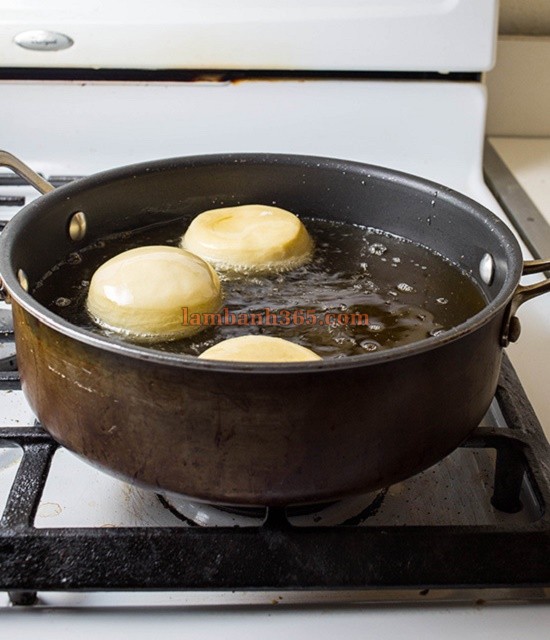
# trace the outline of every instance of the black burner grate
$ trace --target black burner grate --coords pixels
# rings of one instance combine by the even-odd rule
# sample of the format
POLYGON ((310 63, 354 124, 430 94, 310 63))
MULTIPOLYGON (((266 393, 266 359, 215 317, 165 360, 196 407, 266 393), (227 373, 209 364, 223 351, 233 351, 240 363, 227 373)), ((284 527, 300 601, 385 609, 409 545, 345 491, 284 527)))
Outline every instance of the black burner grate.
MULTIPOLYGON (((138 527, 38 529, 32 525, 57 444, 45 432, 35 427, 1 428, 0 441, 4 446, 20 446, 24 453, 0 523, 0 590, 8 591, 14 604, 34 603, 36 591, 157 590, 325 590, 414 589, 423 592, 428 589, 531 587, 550 587, 550 520, 545 508, 550 502, 550 446, 510 364, 505 356, 496 397, 508 428, 479 427, 463 447, 497 449, 492 505, 510 514, 522 509, 520 493, 527 485, 537 504, 540 517, 519 523, 512 518, 499 524, 447 526, 362 526, 292 527, 281 510, 271 510, 262 527, 138 527)), ((0 373, 0 389, 19 389, 19 381, 16 372, 0 373)))

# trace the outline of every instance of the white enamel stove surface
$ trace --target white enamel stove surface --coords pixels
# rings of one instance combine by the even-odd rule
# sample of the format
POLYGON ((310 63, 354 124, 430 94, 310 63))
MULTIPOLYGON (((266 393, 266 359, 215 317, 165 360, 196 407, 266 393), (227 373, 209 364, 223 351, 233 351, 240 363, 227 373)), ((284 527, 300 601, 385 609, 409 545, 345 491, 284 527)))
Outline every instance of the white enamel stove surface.
MULTIPOLYGON (((4 121, 11 124, 2 131, 2 144, 46 175, 81 175, 127 163, 170 156, 229 151, 275 151, 333 156, 386 165, 428 177, 469 194, 502 216, 481 179, 481 155, 485 102, 484 90, 477 84, 439 83, 330 81, 286 82, 283 95, 279 83, 265 81, 230 84, 119 84, 54 83, 45 92, 41 83, 5 82, 0 84, 4 121)), ((279 601, 277 595, 209 594, 40 594, 43 609, 6 609, 1 628, 7 637, 69 637, 76 633, 84 637, 119 637, 122 630, 138 639, 161 633, 166 637, 242 638, 250 635, 331 638, 338 634, 352 639, 375 633, 378 638, 414 637, 483 638, 539 638, 550 625, 550 607, 534 605, 448 606, 441 604, 414 608, 403 606, 335 607, 321 600, 312 608, 275 608, 268 603, 279 601), (223 609, 222 604, 268 602, 266 607, 223 609), (139 608, 125 609, 125 604, 137 604, 139 608)), ((56 456, 36 521, 37 527, 175 524, 172 515, 159 507, 157 500, 93 469, 62 449, 56 456)), ((540 345, 549 344, 550 301, 540 299, 521 310, 525 334, 510 352, 521 375, 539 360, 541 365, 525 386, 548 430, 549 420, 544 381, 550 373, 540 345)), ((20 391, 0 397, 0 416, 4 424, 28 424, 33 417, 20 391)), ((19 457, 15 451, 5 458, 0 476, 0 504, 4 500, 19 457)), ((18 191, 32 197, 32 189, 19 186, 18 191)), ((7 597, 0 593, 0 603, 7 606, 7 597)))
MULTIPOLYGON (((478 84, 315 80, 304 82, 245 82, 222 84, 120 84, 52 83, 45 92, 43 84, 30 82, 1 82, 0 89, 3 117, 0 126, 2 145, 46 175, 81 175, 127 163, 169 156, 235 151, 263 151, 301 153, 346 158, 389 166, 422 175, 467 193, 503 216, 481 179, 481 156, 486 95, 478 84)), ((6 637, 48 637, 48 627, 57 638, 71 635, 117 637, 123 631, 141 639, 158 632, 168 637, 240 638, 250 636, 331 638, 338 634, 352 639, 373 635, 380 638, 414 637, 482 638, 541 638, 550 625, 550 608, 532 605, 407 607, 378 606, 345 608, 332 607, 321 594, 313 607, 296 609, 269 608, 224 610, 219 608, 154 609, 150 605, 214 604, 273 600, 269 595, 216 594, 160 594, 135 597, 147 610, 112 609, 128 602, 127 596, 114 594, 41 594, 42 603, 68 610, 6 610, 1 624, 6 637), (78 607, 95 606, 106 608, 81 614, 78 607)), ((157 505, 154 499, 90 468, 69 453, 61 450, 56 456, 36 521, 37 527, 172 523, 172 516, 157 505)), ((544 360, 542 345, 549 344, 550 301, 542 298, 520 310, 525 334, 509 352, 547 430, 550 419, 545 393, 550 367, 544 360), (539 362, 535 375, 529 376, 529 368, 539 362)), ((11 392, 0 398, 1 424, 26 424, 33 418, 20 392, 11 392)), ((16 468, 17 454, 11 455, 0 472, 0 501, 16 468)), ((32 190, 20 186, 19 191, 31 197, 32 190)))
MULTIPOLYGON (((46 175, 85 175, 120 165, 166 157, 209 153, 266 151, 339 157, 387 166, 420 175, 466 193, 503 218, 503 214, 482 180, 481 164, 486 98, 482 86, 470 83, 309 80, 305 81, 249 81, 233 83, 121 84, 52 83, 46 92, 40 82, 0 82, 0 100, 2 105, 1 144, 46 175)), ((518 343, 507 349, 546 431, 550 436, 550 409, 544 380, 549 380, 550 366, 544 347, 550 345, 550 295, 524 305, 519 312, 524 331, 518 343)), ((19 189, 30 197, 35 197, 31 187, 19 189)))

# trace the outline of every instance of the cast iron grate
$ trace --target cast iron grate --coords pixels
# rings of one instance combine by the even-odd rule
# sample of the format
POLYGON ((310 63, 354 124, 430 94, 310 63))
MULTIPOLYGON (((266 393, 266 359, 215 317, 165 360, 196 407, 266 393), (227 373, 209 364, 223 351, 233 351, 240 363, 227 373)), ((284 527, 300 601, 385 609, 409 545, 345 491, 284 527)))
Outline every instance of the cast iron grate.
MULTIPOLYGON (((463 447, 496 449, 493 506, 511 514, 521 509, 520 492, 526 482, 539 505, 540 517, 528 523, 508 522, 494 525, 414 526, 360 526, 292 527, 281 510, 271 510, 262 527, 137 527, 40 529, 32 526, 57 444, 42 430, 33 426, 0 429, 0 444, 21 447, 24 453, 0 522, 0 590, 8 591, 13 604, 33 604, 37 591, 266 590, 325 590, 416 589, 535 587, 550 587, 550 520, 545 508, 550 502, 550 447, 510 363, 505 356, 496 397, 508 428, 479 427, 463 447)), ((0 390, 20 388, 17 372, 0 372, 0 390)))

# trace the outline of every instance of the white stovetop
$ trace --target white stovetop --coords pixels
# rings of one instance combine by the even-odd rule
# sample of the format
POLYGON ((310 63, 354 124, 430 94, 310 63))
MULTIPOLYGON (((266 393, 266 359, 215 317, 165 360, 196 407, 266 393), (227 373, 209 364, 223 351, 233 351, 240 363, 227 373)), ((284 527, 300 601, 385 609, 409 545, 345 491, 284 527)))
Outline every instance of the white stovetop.
MULTIPOLYGON (((46 93, 39 82, 1 82, 0 87, 3 121, 11 123, 1 131, 0 145, 47 175, 83 175, 120 165, 163 157, 232 151, 269 151, 332 156, 383 165, 421 175, 470 195, 500 216, 504 215, 482 180, 481 159, 484 133, 485 91, 478 83, 396 82, 316 80, 312 81, 253 81, 234 83, 124 83, 52 83, 46 93)), ((550 379, 550 363, 543 345, 550 346, 550 298, 549 294, 524 305, 519 312, 523 330, 519 341, 507 349, 547 434, 550 438, 550 409, 545 381, 550 379)))
MULTIPOLYGON (((47 174, 82 174, 133 161, 173 155, 226 151, 277 151, 337 156, 390 166, 429 177, 467 193, 503 216, 481 179, 481 157, 485 95, 480 85, 463 83, 325 82, 286 82, 286 99, 280 99, 278 82, 254 82, 212 86, 152 85, 129 85, 122 88, 82 83, 57 83, 44 92, 40 83, 0 82, 0 98, 3 114, 2 145, 47 174), (216 105, 223 100, 223 119, 216 105), (279 127, 265 126, 270 122, 279 122, 279 127)), ((379 605, 336 607, 321 603, 306 608, 264 607, 255 609, 192 607, 125 609, 115 610, 103 608, 113 596, 106 594, 42 594, 45 609, 3 611, 0 626, 3 636, 18 638, 119 638, 123 633, 137 640, 158 634, 166 638, 335 638, 442 638, 454 639, 542 640, 550 627, 550 607, 532 604, 429 606, 420 607, 379 605), (100 610, 78 608, 96 604, 100 610)), ((524 335, 509 351, 539 415, 550 433, 550 413, 547 400, 550 363, 541 345, 550 344, 550 300, 540 299, 521 308, 524 335)), ((14 421, 29 418, 24 402, 16 393, 4 400, 5 418, 14 421)), ((189 597, 167 595, 154 599, 156 604, 189 604, 189 597)), ((43 519, 54 518, 56 509, 39 513, 43 519)), ((0 607, 8 602, 0 593, 0 607)))
MULTIPOLYGON (((536 408, 548 438, 550 439, 550 401, 548 379, 544 374, 550 355, 550 310, 546 308, 546 299, 542 307, 536 309, 537 299, 521 308, 518 314, 520 318, 527 317, 529 322, 533 313, 537 315, 543 329, 535 335, 524 332, 517 344, 510 346, 509 352, 526 388, 531 401, 536 408), (524 338, 533 344, 527 347, 533 350, 534 358, 530 366, 523 366, 523 362, 516 363, 515 356, 524 338), (540 338, 538 355, 535 355, 535 341, 540 338)), ((489 139, 495 149, 521 186, 550 225, 550 138, 493 137, 489 139)), ((541 257, 549 259, 550 255, 541 257)), ((544 298, 550 297, 547 293, 544 298)))
POLYGON ((550 138, 546 137, 490 137, 491 143, 514 176, 547 221, 550 225, 550 138))
POLYGON ((376 606, 336 608, 317 607, 309 608, 285 608, 278 606, 246 610, 216 609, 156 610, 138 609, 123 613, 106 610, 84 613, 79 610, 18 612, 12 609, 1 616, 2 637, 20 640, 57 640, 76 636, 79 640, 127 638, 134 640, 147 640, 158 637, 167 640, 221 639, 226 640, 304 640, 312 638, 319 640, 364 640, 368 638, 385 640, 546 640, 550 626, 550 607, 543 605, 511 606, 423 607, 376 606))

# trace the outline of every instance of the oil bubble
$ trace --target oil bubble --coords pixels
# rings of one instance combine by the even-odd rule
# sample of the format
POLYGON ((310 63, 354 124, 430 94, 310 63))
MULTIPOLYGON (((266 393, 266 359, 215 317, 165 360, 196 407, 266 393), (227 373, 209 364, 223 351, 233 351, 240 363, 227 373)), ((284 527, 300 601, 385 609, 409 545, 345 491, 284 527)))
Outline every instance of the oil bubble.
POLYGON ((373 243, 369 248, 369 252, 373 255, 382 256, 387 250, 387 249, 383 244, 379 243, 373 243))
POLYGON ((382 323, 378 322, 373 322, 369 323, 368 328, 369 330, 375 332, 379 332, 383 330, 384 329, 384 325, 382 323))
POLYGON ((414 288, 410 285, 406 283, 402 282, 398 284, 396 288, 400 291, 405 293, 409 293, 414 291, 414 288))
POLYGON ((370 340, 364 340, 360 342, 360 346, 366 351, 368 352, 372 352, 378 350, 379 345, 375 342, 370 340))
POLYGON ((67 263, 70 265, 77 265, 81 263, 82 262, 82 258, 79 253, 74 252, 69 255, 67 259, 67 263))

